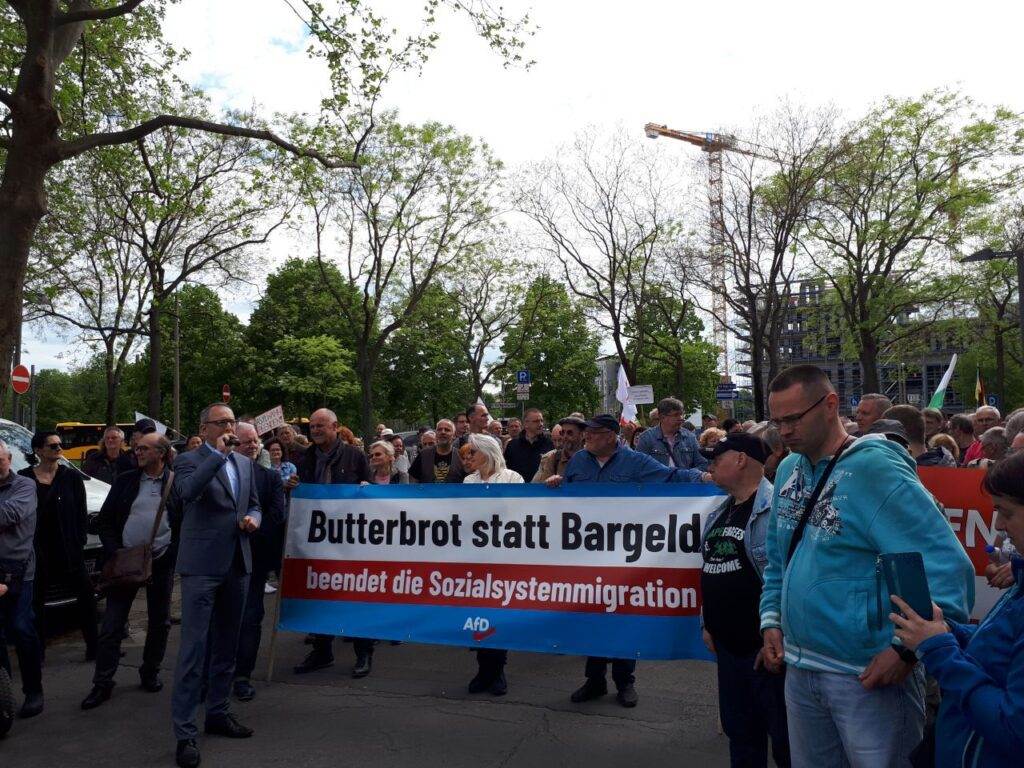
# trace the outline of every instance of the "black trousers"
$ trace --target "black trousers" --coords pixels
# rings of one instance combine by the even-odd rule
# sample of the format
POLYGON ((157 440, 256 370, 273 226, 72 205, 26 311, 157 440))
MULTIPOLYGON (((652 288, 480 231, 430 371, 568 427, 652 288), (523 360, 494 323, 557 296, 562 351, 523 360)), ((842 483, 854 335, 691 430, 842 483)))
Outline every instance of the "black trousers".
POLYGON ((787 768, 791 765, 784 692, 786 675, 770 673, 763 669, 754 670, 756 652, 748 655, 733 655, 719 645, 716 649, 720 715, 723 729, 729 739, 731 768, 765 768, 768 763, 768 740, 770 736, 774 761, 779 768, 787 768))
MULTIPOLYGON (((313 650, 319 654, 333 659, 333 644, 334 636, 328 635, 314 634, 312 644, 313 650)), ((352 638, 353 649, 357 658, 364 655, 373 655, 375 640, 364 638, 352 638)))
POLYGON ((481 648, 476 651, 479 673, 496 679, 502 673, 503 669, 507 662, 508 650, 485 648, 481 648))
POLYGON ((37 566, 33 599, 39 638, 44 650, 48 633, 44 608, 46 594, 52 580, 67 579, 75 591, 77 617, 87 649, 95 648, 98 636, 96 602, 94 588, 84 563, 73 563, 68 565, 68 572, 61 574, 37 560, 37 566))
MULTIPOLYGON (((174 572, 174 557, 170 552, 165 552, 154 560, 152 579, 145 585, 147 605, 147 631, 143 654, 143 662, 139 670, 140 676, 149 678, 159 673, 166 650, 170 626, 170 606, 174 572)), ((105 591, 106 606, 98 639, 96 665, 93 681, 95 686, 111 687, 120 662, 120 649, 124 627, 140 586, 111 588, 105 591)))
POLYGON ((8 591, 0 600, 0 664, 10 676, 12 670, 7 647, 8 642, 13 641, 18 657, 23 693, 29 694, 42 692, 41 677, 41 642, 38 636, 33 611, 34 581, 18 581, 8 585, 8 591))
POLYGON ((262 624, 265 614, 264 602, 268 571, 258 571, 254 569, 250 578, 249 587, 242 619, 239 637, 235 671, 234 675, 235 679, 249 679, 255 667, 261 640, 262 624))
POLYGON ((586 678, 604 680, 608 663, 612 664, 612 678, 617 688, 622 688, 635 682, 636 659, 613 659, 598 657, 588 657, 586 662, 585 673, 586 678))

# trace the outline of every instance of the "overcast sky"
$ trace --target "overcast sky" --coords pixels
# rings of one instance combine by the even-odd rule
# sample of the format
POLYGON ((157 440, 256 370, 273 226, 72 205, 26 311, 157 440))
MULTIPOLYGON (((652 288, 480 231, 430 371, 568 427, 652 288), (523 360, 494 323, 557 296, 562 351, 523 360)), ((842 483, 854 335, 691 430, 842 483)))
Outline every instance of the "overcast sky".
MULTIPOLYGON (((385 98, 408 121, 439 120, 486 141, 509 166, 547 157, 584 125, 635 127, 639 135, 646 121, 662 122, 676 128, 702 131, 741 127, 757 109, 769 109, 780 97, 809 104, 833 103, 852 116, 886 95, 915 96, 935 87, 958 87, 979 101, 1024 110, 1019 61, 1019 38, 1024 12, 1016 3, 976 0, 972 3, 862 0, 857 3, 735 0, 723 3, 588 0, 550 0, 532 3, 504 0, 509 13, 528 11, 539 29, 528 45, 528 56, 537 62, 530 70, 508 70, 460 17, 442 18, 440 45, 420 77, 406 76, 390 85, 385 98)), ((218 105, 245 108, 256 105, 279 111, 315 111, 326 84, 322 64, 307 59, 303 26, 283 0, 182 0, 167 11, 166 37, 192 54, 181 75, 206 88, 218 105)), ((24 361, 42 367, 80 362, 70 344, 35 333, 27 340, 24 361)), ((392 0, 378 5, 408 23, 422 4, 413 0, 392 0)), ((241 295, 229 305, 243 317, 248 315, 249 299, 241 295)), ((270 258, 281 259, 297 246, 278 242, 270 258)), ((679 153, 700 153, 696 148, 678 144, 679 153)))

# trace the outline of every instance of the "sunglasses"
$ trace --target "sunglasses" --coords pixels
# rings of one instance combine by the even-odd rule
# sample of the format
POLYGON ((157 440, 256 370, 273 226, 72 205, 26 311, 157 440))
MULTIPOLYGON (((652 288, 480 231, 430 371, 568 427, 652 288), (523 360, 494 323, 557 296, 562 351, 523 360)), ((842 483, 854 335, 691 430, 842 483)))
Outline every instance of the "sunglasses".
POLYGON ((215 425, 222 429, 232 426, 236 425, 237 421, 234 419, 222 419, 220 420, 210 421, 206 421, 205 424, 211 425, 215 425))
POLYGON ((62 450, 62 443, 58 442, 56 443, 47 443, 44 447, 50 450, 58 451, 62 450))

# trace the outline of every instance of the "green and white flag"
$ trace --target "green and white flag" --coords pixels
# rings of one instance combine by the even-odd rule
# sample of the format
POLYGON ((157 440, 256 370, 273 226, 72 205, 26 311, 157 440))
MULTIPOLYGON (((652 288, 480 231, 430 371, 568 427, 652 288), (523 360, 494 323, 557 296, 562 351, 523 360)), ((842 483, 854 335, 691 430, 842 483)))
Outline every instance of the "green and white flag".
POLYGON ((949 365, 929 403, 930 408, 941 409, 943 404, 946 391, 952 377, 958 358, 957 354, 954 354, 949 365))

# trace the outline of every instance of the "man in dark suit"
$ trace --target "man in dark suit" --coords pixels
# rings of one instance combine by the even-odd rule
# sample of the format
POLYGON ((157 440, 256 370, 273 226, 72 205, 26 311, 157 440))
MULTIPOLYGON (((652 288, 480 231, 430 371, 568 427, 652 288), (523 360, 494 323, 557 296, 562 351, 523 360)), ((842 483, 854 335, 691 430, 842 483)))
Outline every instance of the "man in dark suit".
POLYGON ((239 639, 233 688, 234 696, 241 701, 248 701, 254 698, 256 692, 249 679, 255 666, 261 638, 261 627, 265 613, 264 609, 265 589, 269 571, 279 568, 281 560, 282 533, 286 514, 283 484, 279 470, 266 468, 254 462, 263 447, 255 427, 247 423, 239 423, 236 428, 239 441, 235 451, 253 460, 254 477, 262 516, 261 523, 251 542, 253 563, 239 639))
MULTIPOLYGON (((372 479, 367 457, 361 450, 343 442, 338 435, 339 425, 335 413, 327 409, 319 409, 312 414, 309 421, 310 436, 313 443, 298 466, 298 475, 301 483, 341 484, 369 483, 372 479)), ((334 665, 333 636, 317 634, 313 637, 312 650, 302 662, 294 668, 296 674, 307 673, 334 665)), ((362 678, 370 673, 372 663, 373 639, 353 638, 353 646, 356 656, 356 663, 352 671, 353 678, 362 678)))
MULTIPOLYGON (((148 692, 158 693, 164 687, 158 673, 165 654, 170 626, 169 617, 177 543, 175 533, 170 524, 168 509, 174 506, 173 492, 168 489, 167 507, 161 512, 160 507, 171 473, 168 463, 171 446, 166 437, 152 432, 138 439, 134 450, 140 468, 121 473, 116 477, 97 518, 98 533, 106 555, 111 557, 118 549, 152 542, 152 576, 146 587, 148 622, 142 665, 139 669, 141 687, 148 692), (161 521, 154 537, 153 532, 158 514, 161 521)), ((83 710, 94 709, 110 698, 119 661, 123 629, 139 586, 122 586, 105 589, 106 607, 98 639, 96 664, 92 690, 80 705, 83 710)))
POLYGON ((172 719, 177 746, 176 759, 181 768, 195 768, 200 762, 195 717, 201 698, 204 665, 209 641, 209 671, 207 680, 205 733, 240 738, 252 736, 252 730, 240 724, 229 711, 228 701, 240 628, 252 565, 250 536, 260 526, 261 518, 252 460, 232 451, 236 421, 230 408, 220 403, 205 407, 200 418, 200 433, 205 445, 181 455, 175 461, 175 488, 183 507, 179 520, 172 520, 172 525, 180 529, 177 571, 181 577, 181 639, 172 697, 172 719))

